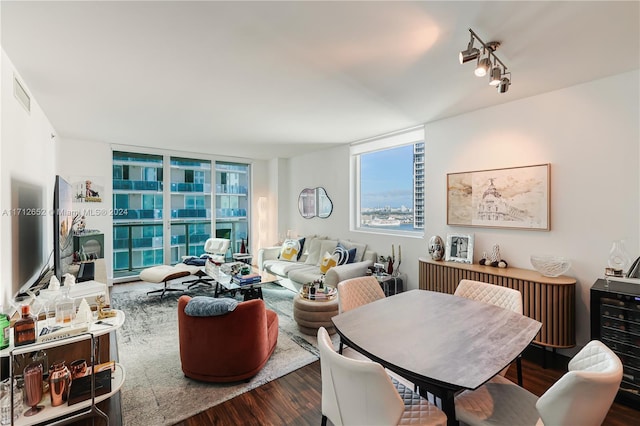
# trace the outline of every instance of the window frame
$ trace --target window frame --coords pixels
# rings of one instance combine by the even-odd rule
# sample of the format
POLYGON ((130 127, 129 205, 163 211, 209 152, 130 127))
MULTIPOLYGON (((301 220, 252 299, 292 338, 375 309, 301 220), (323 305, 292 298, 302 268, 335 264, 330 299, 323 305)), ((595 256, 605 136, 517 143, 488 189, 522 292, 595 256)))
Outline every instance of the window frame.
MULTIPOLYGON (((381 228, 361 227, 361 186, 360 182, 361 174, 361 155, 411 145, 425 142, 425 129, 423 125, 418 126, 369 139, 352 143, 350 146, 350 215, 350 231, 381 235, 392 235, 416 238, 424 238, 425 233, 424 228, 412 231, 381 228)), ((423 199, 425 199, 424 186, 423 187, 423 199)), ((415 212, 415 200, 412 208, 415 212)), ((411 167, 415 167, 413 161, 411 167)))

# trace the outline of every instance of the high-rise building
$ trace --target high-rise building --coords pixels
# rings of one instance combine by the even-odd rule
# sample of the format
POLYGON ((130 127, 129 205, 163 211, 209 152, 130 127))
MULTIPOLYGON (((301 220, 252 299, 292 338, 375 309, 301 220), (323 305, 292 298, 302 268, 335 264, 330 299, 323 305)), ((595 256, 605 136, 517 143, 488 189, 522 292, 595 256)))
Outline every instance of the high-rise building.
POLYGON ((424 170, 424 164, 425 144, 423 142, 414 144, 414 162, 413 160, 414 168, 414 207, 413 211, 414 215, 414 228, 419 229, 424 229, 424 170))

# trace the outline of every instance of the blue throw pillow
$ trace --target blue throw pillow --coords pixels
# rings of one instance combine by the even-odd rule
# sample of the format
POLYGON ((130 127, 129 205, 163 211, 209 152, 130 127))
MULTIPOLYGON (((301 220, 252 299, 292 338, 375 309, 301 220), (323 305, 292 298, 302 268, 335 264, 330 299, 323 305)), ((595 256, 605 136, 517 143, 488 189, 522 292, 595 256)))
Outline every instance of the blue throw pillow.
POLYGON ((183 260, 183 263, 188 265, 195 266, 205 266, 206 262, 206 258, 189 257, 183 260))
POLYGON ((342 244, 338 243, 333 253, 334 254, 338 254, 339 256, 337 263, 337 265, 341 265, 349 263, 353 263, 355 258, 356 250, 355 248, 347 250, 342 244))
POLYGON ((190 316, 203 317, 224 315, 234 310, 239 303, 237 300, 229 298, 216 298, 204 296, 194 296, 187 304, 185 308, 185 313, 190 316))

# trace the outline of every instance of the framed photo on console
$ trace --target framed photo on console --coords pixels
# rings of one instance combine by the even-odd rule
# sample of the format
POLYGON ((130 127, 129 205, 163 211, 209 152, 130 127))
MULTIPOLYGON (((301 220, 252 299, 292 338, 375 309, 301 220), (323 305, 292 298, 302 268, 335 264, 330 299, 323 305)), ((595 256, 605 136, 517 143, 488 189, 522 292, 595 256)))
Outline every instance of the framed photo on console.
POLYGON ((456 234, 448 234, 446 241, 445 260, 471 264, 473 263, 473 258, 474 234, 456 234))

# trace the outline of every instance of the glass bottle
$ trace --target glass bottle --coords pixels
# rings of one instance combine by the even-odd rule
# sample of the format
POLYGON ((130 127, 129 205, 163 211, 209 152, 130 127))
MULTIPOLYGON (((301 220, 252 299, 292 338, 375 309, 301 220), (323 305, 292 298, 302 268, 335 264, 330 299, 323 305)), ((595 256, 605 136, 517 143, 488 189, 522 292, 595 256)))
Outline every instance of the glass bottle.
POLYGON ((10 320, 8 315, 4 314, 0 307, 0 349, 3 349, 9 346, 10 338, 10 320))
POLYGON ((615 240, 609 253, 608 266, 616 270, 620 270, 626 273, 630 263, 630 258, 626 251, 625 244, 624 240, 615 240))
POLYGON ((39 350, 36 352, 31 353, 31 363, 36 364, 42 364, 43 368, 43 375, 45 373, 44 372, 48 372, 49 367, 48 356, 46 351, 44 350, 39 350))
POLYGON ((14 326, 14 344, 17 346, 34 343, 36 342, 37 332, 37 320, 35 316, 31 314, 29 305, 26 304, 21 306, 21 318, 17 320, 14 326))
POLYGON ((75 304, 74 300, 69 296, 70 287, 66 286, 61 287, 62 294, 60 298, 56 300, 56 324, 61 325, 70 326, 75 317, 76 311, 75 304))

